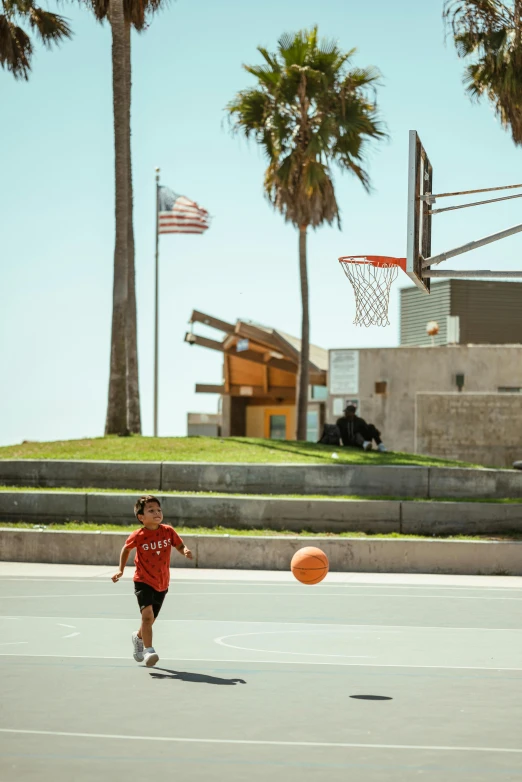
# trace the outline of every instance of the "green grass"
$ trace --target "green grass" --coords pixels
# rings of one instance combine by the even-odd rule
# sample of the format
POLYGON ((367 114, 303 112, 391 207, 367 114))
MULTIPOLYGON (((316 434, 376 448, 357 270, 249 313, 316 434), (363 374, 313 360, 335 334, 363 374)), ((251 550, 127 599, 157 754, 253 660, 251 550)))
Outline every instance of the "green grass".
MULTIPOLYGON (((176 526, 176 531, 181 535, 197 534, 206 535, 253 536, 290 536, 340 538, 371 538, 432 540, 435 536, 405 535, 395 532, 385 534, 381 533, 373 535, 361 532, 343 532, 339 533, 302 531, 298 532, 285 530, 280 531, 268 529, 239 529, 216 526, 211 528, 201 527, 190 527, 176 526)), ((39 529, 67 531, 112 532, 129 533, 137 528, 137 524, 123 525, 72 522, 40 524, 18 521, 16 522, 0 522, 0 528, 16 529, 39 529)), ((455 535, 451 536, 436 536, 437 539, 458 540, 522 540, 522 533, 514 532, 510 534, 490 536, 455 535)))
POLYGON ((18 486, 0 485, 0 492, 16 492, 25 493, 42 492, 51 493, 55 492, 74 493, 111 493, 128 495, 135 497, 139 495, 148 494, 163 496, 183 496, 227 498, 266 499, 287 499, 335 501, 361 501, 370 502, 374 501, 417 502, 463 502, 507 504, 522 504, 522 497, 516 498, 425 498, 401 496, 379 495, 351 495, 293 494, 245 494, 229 492, 181 491, 170 491, 99 488, 93 487, 28 487, 18 486))
POLYGON ((24 442, 18 445, 0 447, 0 459, 33 459, 143 461, 233 462, 260 463, 345 464, 382 464, 438 466, 455 466, 478 467, 464 462, 396 452, 380 453, 376 451, 366 452, 359 449, 333 447, 304 442, 267 440, 250 438, 222 438, 201 437, 157 438, 137 436, 127 437, 110 436, 101 438, 47 442, 24 442))

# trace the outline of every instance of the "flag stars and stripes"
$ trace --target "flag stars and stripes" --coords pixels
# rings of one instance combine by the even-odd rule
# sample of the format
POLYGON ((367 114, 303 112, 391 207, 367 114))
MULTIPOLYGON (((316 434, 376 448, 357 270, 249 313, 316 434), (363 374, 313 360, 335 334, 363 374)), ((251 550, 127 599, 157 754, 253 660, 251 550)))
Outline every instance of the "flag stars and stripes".
POLYGON ((208 229, 210 221, 209 213, 197 204, 186 197, 175 193, 167 187, 159 186, 159 201, 158 228, 159 234, 168 233, 179 233, 202 234, 208 229))

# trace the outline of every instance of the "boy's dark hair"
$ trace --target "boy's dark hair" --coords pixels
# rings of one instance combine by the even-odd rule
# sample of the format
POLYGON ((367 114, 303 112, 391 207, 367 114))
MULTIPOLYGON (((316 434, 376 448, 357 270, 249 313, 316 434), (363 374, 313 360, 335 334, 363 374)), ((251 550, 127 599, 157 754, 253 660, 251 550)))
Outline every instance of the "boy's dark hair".
POLYGON ((136 502, 134 508, 134 512, 137 519, 139 515, 143 515, 145 509, 146 503, 154 502, 158 504, 161 509, 161 504, 158 498, 152 495, 142 495, 136 502))

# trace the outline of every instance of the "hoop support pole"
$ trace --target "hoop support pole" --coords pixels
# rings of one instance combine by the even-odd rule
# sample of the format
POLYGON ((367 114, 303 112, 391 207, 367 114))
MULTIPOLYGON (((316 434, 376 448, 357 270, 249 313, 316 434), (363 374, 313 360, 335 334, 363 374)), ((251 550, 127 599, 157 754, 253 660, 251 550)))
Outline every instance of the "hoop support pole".
POLYGON ((522 223, 512 227, 469 243, 423 260, 422 265, 423 269, 451 258, 478 248, 485 245, 515 234, 522 231, 522 223))
POLYGON ((487 188, 452 192, 436 194, 427 194, 419 196, 421 201, 430 201, 438 198, 447 197, 451 197, 486 192, 490 192, 511 189, 516 189, 522 187, 522 184, 515 184, 513 185, 487 188))
POLYGON ((522 271, 514 271, 470 270, 428 270, 423 273, 423 277, 436 278, 450 277, 459 278, 505 278, 522 278, 522 271))
POLYGON ((474 206, 482 205, 520 198, 522 197, 522 193, 514 195, 491 199, 448 207, 439 209, 430 209, 428 212, 429 215, 433 215, 456 210, 473 207, 474 206))

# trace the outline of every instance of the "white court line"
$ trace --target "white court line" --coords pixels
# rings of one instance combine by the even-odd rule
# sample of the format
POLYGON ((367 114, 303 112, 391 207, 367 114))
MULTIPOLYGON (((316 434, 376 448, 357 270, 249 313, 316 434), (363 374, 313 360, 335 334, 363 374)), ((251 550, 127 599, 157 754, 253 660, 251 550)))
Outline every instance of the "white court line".
POLYGON ((58 737, 136 741, 168 742, 182 744, 200 744, 258 746, 289 747, 327 748, 336 749, 379 749, 398 750, 460 752, 504 753, 522 754, 522 748, 457 746, 431 745, 381 744, 334 742, 297 741, 221 739, 154 736, 142 736, 118 734, 104 734, 56 731, 9 729, 0 728, 0 732, 11 734, 49 736, 58 737))
MULTIPOLYGON (((267 635, 272 634, 277 635, 294 633, 303 634, 308 630, 283 630, 275 631, 263 631, 251 633, 246 633, 232 634, 220 637, 214 639, 214 642, 222 646, 239 650, 244 651, 264 653, 271 653, 269 650, 257 649, 237 646, 225 642, 225 639, 237 637, 267 635)), ((351 659, 377 659, 377 656, 359 655, 346 655, 318 653, 304 653, 277 650, 272 653, 279 654, 304 656, 309 657, 319 657, 351 659)))
POLYGON ((75 628, 75 626, 67 624, 59 623, 57 623, 57 625, 63 627, 73 629, 75 628))
MULTIPOLYGON (((313 665, 367 668, 380 668, 454 670, 466 670, 508 672, 522 672, 522 667, 499 667, 436 665, 398 664, 337 662, 269 660, 206 658, 191 658, 178 656, 174 658, 161 657, 160 660, 166 662, 174 662, 178 664, 182 662, 208 662, 216 664, 229 663, 236 665, 266 664, 273 665, 313 665)), ((0 657, 15 656, 20 659, 29 657, 42 658, 72 659, 103 660, 122 660, 129 662, 133 659, 128 656, 102 656, 98 655, 94 658, 90 655, 52 654, 37 654, 29 653, 25 654, 0 652, 0 657)))
POLYGON ((27 644, 29 642, 25 641, 22 641, 18 642, 10 642, 0 643, 0 646, 13 645, 27 644))
MULTIPOLYGON (((191 623, 196 622, 241 625, 274 625, 314 627, 331 627, 354 628, 358 631, 372 629, 378 632, 385 630, 403 630, 470 631, 493 632, 522 632, 522 628, 457 627, 447 626, 390 625, 354 624, 349 623, 303 622, 276 621, 272 620, 259 621, 249 620, 186 619, 165 619, 162 614, 161 624, 170 623, 191 623)), ((135 623, 135 617, 124 618, 118 617, 72 617, 17 615, 0 615, 0 619, 15 620, 29 619, 34 620, 55 620, 59 618, 68 618, 76 621, 97 622, 119 622, 135 623)))
MULTIPOLYGON (((359 588, 368 589, 426 589, 464 591, 522 591, 522 586, 502 587, 481 585, 477 586, 453 585, 419 584, 415 583, 394 585, 385 583, 373 584, 362 582, 341 583, 329 582, 317 586, 321 589, 327 588, 344 589, 355 589, 359 588)), ((67 579, 59 577, 49 578, 0 576, 0 582, 49 583, 59 584, 66 583, 73 583, 106 584, 110 579, 110 575, 103 577, 97 576, 90 579, 73 578, 67 579)), ((300 588, 301 584, 295 583, 259 581, 260 582, 233 580, 234 584, 241 586, 285 588, 300 588)), ((231 582, 223 581, 207 581, 203 576, 200 580, 172 578, 171 584, 173 588, 176 584, 195 586, 225 585, 229 587, 231 582)), ((130 576, 120 579, 121 583, 132 583, 130 576)))
MULTIPOLYGON (((283 593, 239 592, 177 592, 173 593, 178 597, 195 596, 210 596, 214 597, 229 596, 265 596, 272 597, 276 596, 287 597, 303 597, 308 599, 312 597, 344 598, 351 599, 355 597, 392 598, 421 599, 474 600, 503 601, 522 601, 522 597, 511 597, 503 596, 499 597, 469 596, 414 594, 409 595, 358 593, 352 595, 321 591, 300 592, 290 595, 283 593)), ((129 597, 129 592, 122 593, 112 592, 105 593, 61 594, 15 595, 0 595, 0 600, 17 599, 54 598, 87 598, 91 599, 97 597, 129 597)))

